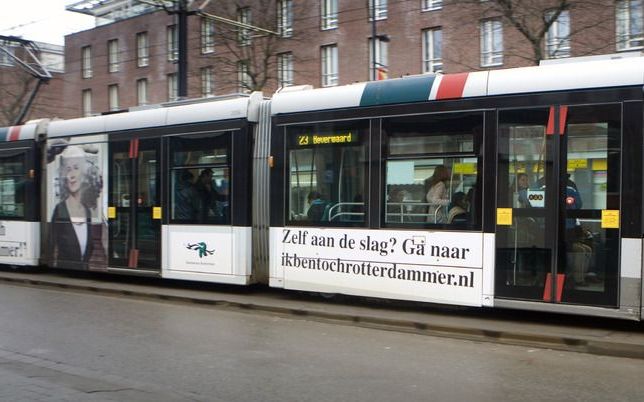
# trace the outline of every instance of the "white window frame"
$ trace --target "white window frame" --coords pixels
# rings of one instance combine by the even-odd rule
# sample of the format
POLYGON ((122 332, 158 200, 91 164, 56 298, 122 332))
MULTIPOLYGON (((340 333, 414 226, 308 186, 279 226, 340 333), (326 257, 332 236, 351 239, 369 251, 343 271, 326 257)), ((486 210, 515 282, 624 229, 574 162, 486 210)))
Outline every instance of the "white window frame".
POLYGON ((140 32, 136 34, 137 63, 137 67, 144 67, 149 65, 149 52, 148 31, 144 32, 140 32))
POLYGON ((422 48, 423 56, 422 73, 435 73, 443 71, 442 52, 442 27, 434 27, 422 31, 422 48), (437 42, 437 33, 440 37, 440 43, 437 47, 436 40, 437 42))
POLYGON ((108 103, 109 111, 115 111, 119 110, 119 91, 118 84, 113 84, 108 86, 108 103))
POLYGON ((322 87, 336 86, 339 84, 338 59, 338 49, 337 44, 333 44, 329 45, 321 46, 321 83, 322 87))
MULTIPOLYGON (((250 29, 246 28, 241 28, 241 26, 238 30, 238 42, 239 46, 249 46, 251 43, 251 33, 250 29)), ((249 7, 238 8, 238 17, 237 21, 243 24, 250 25, 251 23, 251 8, 249 7)))
POLYGON ((252 85, 251 78, 249 74, 249 66, 247 61, 242 60, 237 62, 238 72, 238 79, 239 91, 242 93, 247 93, 251 92, 250 86, 252 85))
POLYGON ((113 73, 118 72, 120 68, 119 61, 119 48, 118 39, 112 39, 107 41, 108 53, 108 72, 113 73))
POLYGON ((321 30, 338 29, 338 0, 321 0, 321 30))
POLYGON ((84 89, 82 92, 82 113, 84 117, 88 117, 93 115, 92 108, 92 90, 90 89, 84 89))
POLYGON ((178 59, 178 29, 177 25, 169 25, 166 29, 166 40, 167 48, 166 46, 167 57, 167 61, 172 62, 176 62, 178 59))
POLYGON ((166 75, 167 89, 167 100, 170 102, 176 101, 179 99, 178 92, 178 77, 177 73, 171 73, 166 75))
MULTIPOLYGON (((571 26, 570 21, 570 14, 568 10, 563 10, 551 25, 546 33, 545 42, 546 57, 550 59, 570 57, 571 53, 570 30, 571 26)), ((549 11, 546 15, 547 20, 550 20, 554 15, 555 11, 549 11)))
POLYGON ((82 78, 87 79, 92 78, 93 74, 92 67, 92 58, 91 45, 81 47, 81 64, 82 78))
POLYGON ((214 53, 215 49, 215 26, 214 21, 206 17, 201 17, 201 34, 200 38, 201 44, 201 53, 204 54, 214 53))
POLYGON ((641 21, 644 19, 644 0, 618 0, 615 4, 616 26, 616 47, 617 51, 627 51, 644 49, 644 22, 641 21), (633 24, 639 20, 639 27, 633 24))
POLYGON ((480 57, 481 66, 484 67, 499 66, 503 64, 503 25, 500 19, 488 19, 480 22, 480 57))
POLYGON ((214 96, 213 68, 210 66, 206 67, 200 68, 201 84, 201 96, 204 97, 214 96))
POLYGON ((143 79, 138 79, 136 83, 137 93, 137 105, 141 106, 146 105, 147 105, 149 101, 148 98, 148 82, 146 78, 141 78, 143 79))
POLYGON ((293 56, 292 52, 277 54, 278 84, 279 87, 283 87, 290 86, 294 84, 293 73, 293 56))
POLYGON ((421 0, 421 11, 433 11, 437 10, 442 9, 443 4, 443 0, 421 0))
POLYGON ((374 6, 375 8, 375 20, 383 20, 387 19, 388 11, 387 4, 387 0, 369 0, 369 21, 371 21, 374 14, 374 6))
MULTIPOLYGON (((376 54, 375 60, 377 67, 375 68, 381 67, 388 71, 388 42, 376 37, 376 42, 375 46, 376 54)), ((374 69, 373 48, 372 38, 369 38, 368 42, 369 50, 369 76, 371 80, 376 80, 377 76, 376 74, 376 70, 374 69)))
POLYGON ((277 14, 278 20, 277 22, 278 32, 280 36, 285 38, 293 36, 293 15, 292 0, 277 0, 277 14))

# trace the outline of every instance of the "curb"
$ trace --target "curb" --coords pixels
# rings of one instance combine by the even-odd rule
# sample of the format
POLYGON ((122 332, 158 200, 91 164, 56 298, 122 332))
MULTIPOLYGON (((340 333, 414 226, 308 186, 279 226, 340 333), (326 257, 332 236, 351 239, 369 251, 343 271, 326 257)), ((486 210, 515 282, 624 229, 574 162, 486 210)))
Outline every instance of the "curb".
POLYGON ((163 293, 161 288, 156 288, 152 291, 143 288, 135 290, 112 288, 107 281, 103 286, 99 281, 91 284, 66 283, 64 278, 53 280, 0 276, 0 282, 17 285, 69 290, 108 295, 116 295, 154 300, 202 305, 245 312, 251 311, 344 325, 350 325, 382 330, 481 342, 541 348, 606 356, 644 359, 644 344, 602 340, 579 336, 554 336, 531 332, 513 331, 498 331, 467 326, 444 325, 410 320, 385 318, 372 315, 363 315, 279 306, 268 303, 262 304, 241 302, 228 300, 210 292, 211 298, 163 293))

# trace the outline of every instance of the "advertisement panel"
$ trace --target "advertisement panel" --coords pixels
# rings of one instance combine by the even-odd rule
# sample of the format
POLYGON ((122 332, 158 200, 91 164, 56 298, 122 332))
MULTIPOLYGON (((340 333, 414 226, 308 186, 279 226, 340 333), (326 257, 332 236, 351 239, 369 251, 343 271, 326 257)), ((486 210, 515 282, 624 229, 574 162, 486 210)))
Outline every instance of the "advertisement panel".
POLYGON ((105 216, 107 195, 107 182, 103 178, 107 168, 107 146, 103 135, 78 138, 58 138, 48 141, 47 150, 47 218, 48 224, 47 259, 52 266, 77 269, 106 270, 107 266, 106 252, 107 248, 107 221, 105 216))
POLYGON ((380 231, 359 229, 271 228, 271 250, 277 251, 271 255, 271 280, 281 281, 285 288, 342 293, 453 304, 478 306, 482 305, 483 271, 483 234, 468 232, 380 231))
POLYGON ((199 226, 192 226, 178 226, 170 227, 168 235, 167 246, 169 261, 169 270, 195 273, 218 274, 233 274, 232 251, 233 236, 231 227, 199 226))

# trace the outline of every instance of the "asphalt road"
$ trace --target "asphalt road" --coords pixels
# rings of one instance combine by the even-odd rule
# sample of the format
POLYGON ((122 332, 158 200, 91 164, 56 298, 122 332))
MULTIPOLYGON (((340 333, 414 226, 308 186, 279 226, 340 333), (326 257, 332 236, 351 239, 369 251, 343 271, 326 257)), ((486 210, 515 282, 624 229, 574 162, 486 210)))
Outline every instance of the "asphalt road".
POLYGON ((111 400, 288 401, 412 401, 475 400, 480 401, 531 400, 641 401, 641 379, 644 368, 644 360, 611 357, 434 337, 311 321, 267 314, 247 313, 203 306, 16 286, 2 283, 0 290, 0 400, 111 400))

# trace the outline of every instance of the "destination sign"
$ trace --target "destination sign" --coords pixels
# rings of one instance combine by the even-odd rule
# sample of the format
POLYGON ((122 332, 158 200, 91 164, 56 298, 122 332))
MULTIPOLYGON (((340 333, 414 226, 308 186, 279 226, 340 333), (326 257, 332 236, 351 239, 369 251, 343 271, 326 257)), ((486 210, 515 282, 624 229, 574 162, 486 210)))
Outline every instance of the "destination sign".
POLYGON ((324 133, 302 134, 297 136, 297 146, 304 146, 327 145, 357 143, 359 139, 357 133, 349 131, 350 132, 328 133, 324 133))

